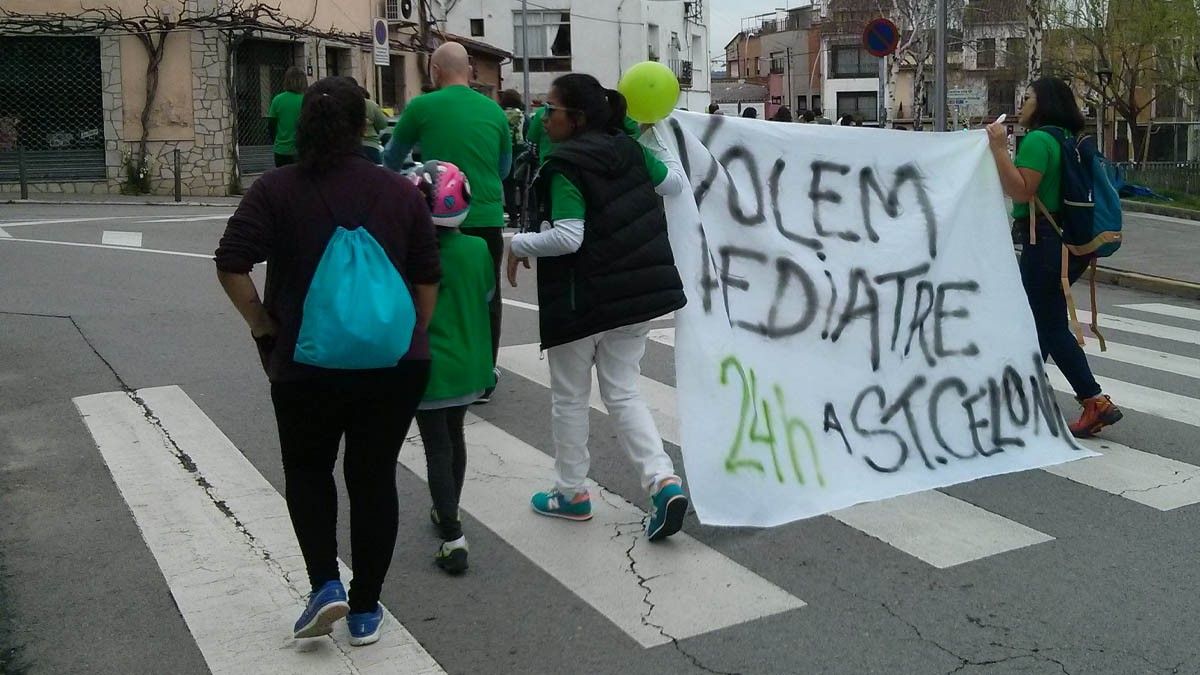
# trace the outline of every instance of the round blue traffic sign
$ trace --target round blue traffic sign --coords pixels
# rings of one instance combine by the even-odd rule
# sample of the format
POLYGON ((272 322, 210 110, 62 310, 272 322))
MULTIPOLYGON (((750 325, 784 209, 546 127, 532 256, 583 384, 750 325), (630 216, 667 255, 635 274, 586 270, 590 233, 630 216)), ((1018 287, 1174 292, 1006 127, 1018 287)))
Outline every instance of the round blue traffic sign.
POLYGON ((862 40, 864 48, 872 55, 878 57, 884 57, 894 53, 898 45, 900 37, 899 30, 895 23, 885 18, 879 18, 871 21, 865 27, 862 40))
POLYGON ((389 31, 387 23, 382 20, 376 20, 374 28, 375 40, 377 44, 386 44, 389 39, 389 31))

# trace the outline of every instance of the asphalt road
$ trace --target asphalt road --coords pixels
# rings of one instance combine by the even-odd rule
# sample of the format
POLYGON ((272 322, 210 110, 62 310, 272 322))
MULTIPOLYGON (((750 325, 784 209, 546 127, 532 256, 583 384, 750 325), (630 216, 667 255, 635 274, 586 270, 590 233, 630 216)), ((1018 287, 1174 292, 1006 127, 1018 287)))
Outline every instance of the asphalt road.
MULTIPOLYGON (((504 518, 488 507, 502 498, 500 486, 477 485, 465 518, 473 569, 462 578, 447 578, 433 566, 426 485, 406 464, 396 472, 402 503, 400 539, 381 601, 439 667, 450 673, 1200 673, 1197 548, 1200 496, 1187 481, 1200 461, 1200 339, 1200 303, 1102 287, 1099 306, 1125 328, 1110 329, 1109 339, 1129 348, 1121 358, 1092 358, 1096 372, 1146 398, 1104 437, 1136 451, 1133 462, 1155 476, 1164 457, 1182 463, 1165 481, 1115 493, 1041 470, 998 476, 938 491, 1048 536, 1048 540, 942 569, 826 515, 768 530, 708 528, 689 516, 684 532, 693 540, 697 564, 726 565, 731 585, 769 587, 772 599, 800 598, 805 606, 722 623, 737 604, 682 606, 654 593, 624 607, 624 592, 604 586, 608 578, 645 586, 653 577, 628 568, 651 564, 656 551, 639 547, 628 530, 586 535, 567 555, 538 544, 544 523, 504 518), (669 607, 708 629, 674 640, 645 633, 669 607), (592 553, 622 536, 629 538, 628 561, 592 553), (1156 415, 1158 397, 1183 406, 1178 414, 1156 415), (1163 495, 1167 509, 1136 500, 1145 495, 1163 495)), ((74 399, 114 391, 177 387, 250 463, 228 480, 262 479, 282 492, 282 472, 267 384, 244 326, 219 289, 208 260, 231 208, 0 205, 0 664, 0 673, 146 673, 269 672, 251 667, 214 667, 221 655, 237 663, 244 643, 208 640, 222 626, 194 623, 238 604, 236 578, 206 578, 212 602, 197 600, 177 561, 207 542, 164 521, 176 505, 135 480, 146 467, 135 461, 121 467, 99 449, 74 399)), ((509 368, 492 404, 472 410, 510 452, 534 452, 537 469, 551 450, 547 388, 509 368)), ((637 478, 622 457, 606 414, 592 411, 593 478, 613 493, 645 508, 637 478)), ((516 290, 505 288, 505 347, 537 342, 532 275, 516 290)), ((673 349, 651 342, 644 364, 646 377, 674 386, 673 349)), ((287 625, 229 613, 224 624, 269 634, 281 649, 291 649, 287 625)), ((244 522, 279 499, 273 492, 258 502, 229 500, 244 522)), ((339 533, 343 561, 350 559, 345 503, 339 533)), ((370 672, 403 672, 399 661, 370 672)), ((212 508, 208 524, 219 529, 223 520, 212 508)), ((1068 396, 1059 397, 1069 416, 1075 409, 1068 396)))

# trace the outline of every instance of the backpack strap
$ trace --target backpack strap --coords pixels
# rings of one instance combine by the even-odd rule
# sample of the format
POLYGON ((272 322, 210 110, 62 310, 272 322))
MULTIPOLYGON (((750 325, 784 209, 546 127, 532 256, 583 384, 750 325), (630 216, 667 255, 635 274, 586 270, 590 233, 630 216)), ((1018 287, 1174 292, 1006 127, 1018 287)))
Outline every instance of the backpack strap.
MULTIPOLYGON (((1072 331, 1075 335, 1077 343, 1082 347, 1085 343, 1083 332, 1078 320, 1076 306, 1070 288, 1070 282, 1068 272, 1068 266, 1070 253, 1065 245, 1061 245, 1061 267, 1060 280, 1063 292, 1067 303, 1070 323, 1072 331)), ((1093 311, 1095 311, 1095 303, 1093 299, 1093 311)))
POLYGON ((1092 258, 1089 265, 1090 269, 1090 289, 1091 311, 1091 330, 1098 340, 1100 347, 1102 353, 1107 351, 1106 341, 1098 327, 1098 310, 1096 284, 1097 266, 1098 258, 1092 258))

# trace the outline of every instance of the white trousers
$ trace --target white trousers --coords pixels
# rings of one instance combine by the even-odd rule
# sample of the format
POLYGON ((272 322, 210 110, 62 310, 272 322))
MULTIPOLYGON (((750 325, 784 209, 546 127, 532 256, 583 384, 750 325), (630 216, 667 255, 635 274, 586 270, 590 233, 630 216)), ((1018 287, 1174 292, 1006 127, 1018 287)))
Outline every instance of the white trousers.
POLYGON ((552 427, 556 455, 557 489, 568 497, 585 491, 585 480, 590 467, 590 456, 587 445, 589 434, 589 410, 593 364, 596 370, 601 397, 612 419, 616 422, 619 443, 639 471, 642 485, 651 494, 661 480, 675 476, 672 461, 663 448, 663 443, 649 410, 639 391, 640 362, 645 352, 649 323, 641 323, 612 330, 549 349, 548 354, 551 377, 552 427))

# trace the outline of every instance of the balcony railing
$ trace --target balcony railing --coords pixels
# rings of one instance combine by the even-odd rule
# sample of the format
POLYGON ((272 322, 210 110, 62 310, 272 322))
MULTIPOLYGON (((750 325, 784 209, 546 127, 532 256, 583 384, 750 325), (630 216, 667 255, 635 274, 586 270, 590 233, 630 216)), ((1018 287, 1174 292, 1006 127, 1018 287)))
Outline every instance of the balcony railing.
POLYGON ((693 62, 677 59, 671 59, 669 63, 671 69, 678 79, 682 88, 691 88, 693 81, 693 62))

